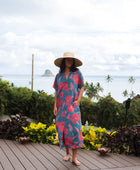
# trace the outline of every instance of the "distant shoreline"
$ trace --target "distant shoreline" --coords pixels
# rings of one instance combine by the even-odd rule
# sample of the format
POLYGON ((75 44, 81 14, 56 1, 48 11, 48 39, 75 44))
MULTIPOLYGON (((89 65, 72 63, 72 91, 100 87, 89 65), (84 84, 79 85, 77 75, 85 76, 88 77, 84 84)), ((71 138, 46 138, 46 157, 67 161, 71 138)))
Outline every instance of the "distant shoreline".
MULTIPOLYGON (((26 76, 31 77, 31 74, 2 74, 4 75, 0 75, 0 77, 14 76, 26 76)), ((124 78, 122 77, 128 78, 126 77, 130 78, 128 77, 133 76, 135 78, 140 78, 140 76, 128 75, 114 75, 108 74, 113 78, 117 78, 121 77, 124 78)), ((84 75, 83 73, 83 76, 90 77, 105 77, 108 75, 84 75)), ((36 74, 33 76, 42 77, 53 77, 56 75, 50 76, 44 76, 40 74, 36 74)))

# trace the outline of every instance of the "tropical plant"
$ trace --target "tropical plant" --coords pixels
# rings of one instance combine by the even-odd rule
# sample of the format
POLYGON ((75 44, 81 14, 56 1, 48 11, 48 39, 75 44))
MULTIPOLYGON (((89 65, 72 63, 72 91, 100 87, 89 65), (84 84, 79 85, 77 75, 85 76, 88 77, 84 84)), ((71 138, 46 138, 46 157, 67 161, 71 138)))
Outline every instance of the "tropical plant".
POLYGON ((107 75, 106 78, 106 82, 108 83, 112 82, 113 78, 109 75, 107 75))
POLYGON ((102 98, 98 101, 97 106, 97 117, 98 123, 97 121, 97 126, 101 126, 106 128, 109 129, 119 127, 123 121, 124 120, 120 120, 120 116, 122 113, 121 106, 123 105, 119 103, 112 98, 111 95, 109 95, 104 98, 102 98))
POLYGON ((122 94, 124 97, 128 97, 128 91, 125 89, 122 93, 122 94))
POLYGON ((90 84, 87 82, 86 82, 84 86, 84 90, 86 95, 91 99, 94 98, 92 99, 97 99, 97 101, 100 97, 99 92, 103 92, 103 88, 101 87, 99 82, 95 85, 94 86, 92 81, 90 84))
POLYGON ((109 90, 109 83, 112 82, 113 78, 109 75, 107 75, 105 79, 108 84, 108 95, 110 93, 109 90))
POLYGON ((111 152, 120 153, 120 154, 123 153, 127 154, 134 153, 135 153, 135 146, 134 148, 136 131, 134 128, 120 127, 116 130, 116 132, 113 136, 111 132, 111 134, 106 134, 108 133, 102 135, 103 139, 107 138, 106 139, 105 141, 104 139, 104 145, 110 148, 111 150, 111 152))
POLYGON ((128 80, 128 81, 131 85, 131 91, 129 95, 131 99, 133 97, 135 96, 134 90, 133 92, 132 87, 136 80, 133 76, 130 76, 128 80))
POLYGON ((23 127, 25 127, 29 125, 29 122, 26 120, 27 119, 20 114, 18 114, 14 116, 10 116, 10 119, 2 121, 0 121, 0 138, 5 139, 15 139, 19 137, 24 131, 22 128, 23 127))

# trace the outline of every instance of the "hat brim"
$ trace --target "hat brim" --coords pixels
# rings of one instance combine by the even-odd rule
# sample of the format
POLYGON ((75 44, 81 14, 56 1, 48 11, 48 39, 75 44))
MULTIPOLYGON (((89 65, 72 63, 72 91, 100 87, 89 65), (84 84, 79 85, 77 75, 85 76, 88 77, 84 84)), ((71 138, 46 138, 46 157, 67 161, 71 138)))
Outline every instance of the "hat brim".
POLYGON ((66 58, 73 58, 75 61, 75 66, 78 67, 82 65, 83 64, 82 61, 74 57, 61 57, 57 58, 54 62, 54 64, 58 67, 60 67, 63 59, 66 58))

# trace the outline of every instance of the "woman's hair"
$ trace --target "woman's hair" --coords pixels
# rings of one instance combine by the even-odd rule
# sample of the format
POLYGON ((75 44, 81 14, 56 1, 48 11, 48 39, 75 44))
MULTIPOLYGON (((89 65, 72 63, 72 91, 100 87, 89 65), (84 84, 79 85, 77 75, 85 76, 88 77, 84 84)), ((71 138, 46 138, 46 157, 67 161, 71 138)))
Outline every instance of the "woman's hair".
MULTIPOLYGON (((60 68, 60 72, 59 70, 60 73, 64 72, 65 68, 65 58, 64 58, 61 63, 60 68)), ((75 65, 75 60, 73 58, 73 63, 70 69, 70 71, 74 72, 78 70, 75 65)))

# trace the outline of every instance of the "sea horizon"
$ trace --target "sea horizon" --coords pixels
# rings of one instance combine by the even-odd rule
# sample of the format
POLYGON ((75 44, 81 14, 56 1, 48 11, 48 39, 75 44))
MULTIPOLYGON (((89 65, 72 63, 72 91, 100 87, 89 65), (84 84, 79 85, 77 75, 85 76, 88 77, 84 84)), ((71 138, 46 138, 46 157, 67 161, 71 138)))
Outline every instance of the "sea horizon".
MULTIPOLYGON (((107 96, 108 93, 111 93, 111 96, 117 101, 121 103, 122 102, 128 98, 124 97, 123 96, 122 94, 125 89, 128 90, 129 95, 132 90, 133 90, 135 94, 135 95, 140 94, 140 90, 139 86, 140 82, 140 76, 133 76, 135 79, 136 80, 134 84, 130 84, 128 81, 128 80, 130 76, 126 75, 127 76, 121 75, 110 75, 112 79, 112 82, 107 83, 106 79, 107 75, 83 75, 84 79, 84 82, 88 82, 89 83, 93 82, 93 85, 96 85, 98 81, 104 90, 104 91, 99 93, 99 95, 103 97, 107 96)), ((55 75, 50 77, 45 77, 40 74, 34 74, 33 85, 35 91, 42 90, 48 94, 54 94, 55 90, 54 90, 53 86, 55 75)), ((3 77, 1 77, 2 80, 6 80, 14 84, 15 87, 26 87, 30 89, 31 89, 31 74, 3 74, 3 77)), ((84 95, 85 97, 85 92, 84 95)))

